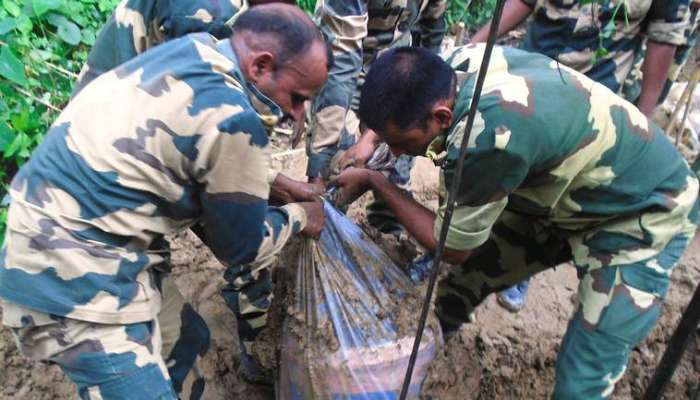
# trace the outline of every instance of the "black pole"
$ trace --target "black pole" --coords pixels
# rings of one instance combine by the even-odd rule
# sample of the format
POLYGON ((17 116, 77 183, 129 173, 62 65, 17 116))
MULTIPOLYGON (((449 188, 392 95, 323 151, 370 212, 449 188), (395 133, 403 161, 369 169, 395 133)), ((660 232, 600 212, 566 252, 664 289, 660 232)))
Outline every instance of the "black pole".
POLYGON ((665 351, 644 394, 643 400, 653 400, 660 399, 666 386, 673 375, 686 349, 690 339, 700 323, 700 285, 698 285, 676 329, 668 343, 665 351))
POLYGON ((440 236, 434 258, 429 282, 422 308, 421 314, 408 365, 399 398, 401 400, 405 400, 410 386, 412 375, 426 323, 432 296, 437 279, 440 262, 443 254, 448 228, 451 221, 455 203, 455 196, 461 182, 463 165, 466 157, 466 150, 486 75, 491 54, 495 43, 503 9, 506 0, 497 0, 491 24, 490 31, 470 107, 460 149, 455 178, 448 193, 447 205, 440 232, 440 236))

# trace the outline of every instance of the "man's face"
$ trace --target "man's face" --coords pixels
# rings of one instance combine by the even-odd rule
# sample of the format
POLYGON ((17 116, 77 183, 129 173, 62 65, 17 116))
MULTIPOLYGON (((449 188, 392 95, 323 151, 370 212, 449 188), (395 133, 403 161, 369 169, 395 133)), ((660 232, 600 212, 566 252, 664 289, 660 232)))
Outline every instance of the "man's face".
POLYGON ((397 157, 401 155, 406 154, 413 156, 424 156, 428 147, 434 138, 438 136, 441 132, 441 128, 429 121, 425 124, 421 124, 402 130, 398 129, 393 123, 389 124, 384 132, 378 132, 379 136, 386 142, 393 154, 397 157))
POLYGON ((260 91, 276 103, 281 108, 285 115, 293 118, 298 121, 304 117, 304 102, 314 96, 326 82, 328 76, 326 55, 324 45, 320 42, 315 42, 305 54, 282 66, 277 67, 275 71, 271 71, 259 77, 255 85, 260 91))

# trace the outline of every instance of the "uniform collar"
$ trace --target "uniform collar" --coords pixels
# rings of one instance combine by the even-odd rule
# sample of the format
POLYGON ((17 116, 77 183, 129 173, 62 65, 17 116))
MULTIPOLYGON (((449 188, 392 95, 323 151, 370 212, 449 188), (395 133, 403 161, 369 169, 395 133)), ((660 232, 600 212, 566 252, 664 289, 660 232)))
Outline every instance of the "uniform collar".
POLYGON ((249 4, 247 0, 244 0, 239 2, 237 1, 231 1, 233 7, 234 7, 238 9, 238 11, 232 15, 230 19, 227 20, 224 24, 230 28, 232 28, 233 25, 240 15, 249 9, 249 4))
POLYGON ((474 74, 471 73, 462 73, 458 78, 457 92, 455 96, 455 105, 453 108, 453 117, 454 119, 451 126, 431 141, 426 151, 425 156, 429 159, 437 166, 442 166, 447 158, 447 147, 448 137, 453 134, 457 126, 468 111, 470 105, 470 101, 464 102, 467 107, 465 111, 459 107, 460 103, 460 94, 462 94, 462 89, 466 86, 470 76, 474 74))
POLYGON ((233 49, 229 39, 219 40, 217 44, 218 51, 232 61, 234 66, 229 72, 237 81, 241 83, 244 90, 248 98, 263 124, 268 130, 272 130, 283 116, 281 109, 275 102, 261 92, 252 84, 248 82, 239 67, 239 61, 233 49))

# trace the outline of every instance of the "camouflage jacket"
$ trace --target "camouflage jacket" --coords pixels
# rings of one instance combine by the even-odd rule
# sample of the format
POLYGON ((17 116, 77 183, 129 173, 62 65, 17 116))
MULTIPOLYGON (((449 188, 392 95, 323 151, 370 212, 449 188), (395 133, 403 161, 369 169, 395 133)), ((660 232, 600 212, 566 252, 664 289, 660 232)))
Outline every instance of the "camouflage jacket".
POLYGON ((129 60, 148 49, 168 40, 196 32, 207 32, 220 39, 228 38, 232 32, 230 27, 238 14, 247 8, 247 0, 122 0, 116 8, 109 20, 100 32, 78 79, 74 92, 76 93, 98 76, 129 60))
POLYGON ((358 81, 363 70, 367 68, 381 51, 394 46, 411 44, 411 27, 418 27, 422 35, 421 46, 438 51, 445 32, 444 12, 447 4, 447 0, 380 0, 318 0, 315 17, 328 41, 332 44, 335 60, 326 84, 316 97, 312 106, 310 131, 308 176, 316 177, 326 170, 341 137, 355 134, 358 128, 358 121, 350 110, 352 101, 361 85, 358 81))
POLYGON ((653 41, 677 46, 684 43, 684 32, 687 22, 689 0, 626 0, 627 14, 622 6, 615 12, 617 2, 586 2, 575 0, 521 0, 533 8, 533 16, 522 45, 523 49, 545 54, 603 84, 615 92, 618 92, 633 64, 635 52, 638 51, 644 36, 653 41), (594 55, 600 45, 610 52, 594 64, 594 55), (610 36, 605 38, 607 25, 614 28, 610 36))
MULTIPOLYGON (((571 243, 577 265, 596 266, 634 262, 654 256, 677 234, 693 235, 697 216, 696 204, 698 181, 683 158, 662 132, 631 104, 585 76, 542 55, 515 49, 495 47, 468 146, 461 185, 457 194, 457 205, 447 239, 447 247, 455 249, 474 249, 487 241, 492 226, 504 209, 528 216, 553 229, 571 243)), ((428 156, 442 164, 440 198, 446 199, 446 188, 451 185, 484 46, 458 47, 445 58, 457 70, 460 89, 454 110, 455 122, 445 136, 439 136, 429 147, 428 156)), ((434 228, 438 236, 446 205, 442 200, 434 228)))
POLYGON ((46 313, 101 323, 128 323, 153 319, 160 307, 157 272, 164 267, 169 252, 159 245, 164 236, 203 223, 208 245, 223 265, 233 266, 274 257, 291 235, 302 230, 307 217, 299 205, 291 204, 281 208, 267 208, 269 188, 265 172, 269 166, 268 134, 282 114, 278 106, 245 81, 229 40, 217 41, 208 34, 200 33, 167 42, 98 77, 66 106, 41 144, 13 180, 5 246, 0 253, 0 298, 46 313))

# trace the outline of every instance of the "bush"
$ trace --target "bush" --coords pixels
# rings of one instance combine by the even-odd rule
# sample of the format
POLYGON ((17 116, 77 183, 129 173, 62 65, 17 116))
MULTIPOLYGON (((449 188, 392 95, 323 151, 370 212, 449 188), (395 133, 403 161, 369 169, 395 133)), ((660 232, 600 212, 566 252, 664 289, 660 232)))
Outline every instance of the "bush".
MULTIPOLYGON (((29 156, 31 152, 41 141, 48 128, 68 99, 73 85, 99 30, 119 0, 0 0, 0 100, 0 189, 0 199, 5 195, 10 179, 29 156)), ((0 207, 0 243, 2 243, 7 211, 5 207, 0 207)))

